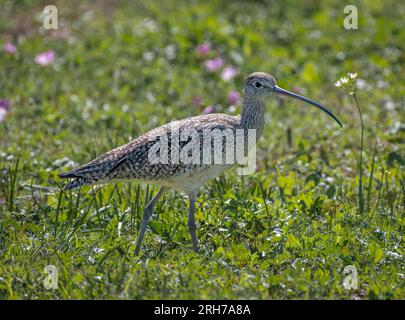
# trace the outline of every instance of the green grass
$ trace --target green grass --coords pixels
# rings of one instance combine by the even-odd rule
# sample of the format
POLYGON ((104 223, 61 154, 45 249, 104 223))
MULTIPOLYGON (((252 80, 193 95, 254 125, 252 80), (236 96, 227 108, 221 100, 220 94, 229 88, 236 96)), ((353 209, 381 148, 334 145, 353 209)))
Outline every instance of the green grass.
POLYGON ((154 1, 150 4, 128 1, 67 2, 58 0, 60 29, 56 31, 41 31, 38 15, 46 3, 26 0, 4 4, 0 13, 0 42, 12 37, 18 51, 13 56, 0 50, 0 99, 11 100, 11 109, 0 127, 0 297, 4 299, 113 299, 242 299, 404 299, 404 189, 404 82, 405 6, 395 1, 353 1, 359 11, 359 30, 343 30, 343 6, 341 1, 312 1, 305 6, 299 1, 234 1, 192 2, 181 10, 175 1, 154 1), (132 182, 61 193, 57 173, 86 162, 98 155, 168 121, 200 114, 206 105, 215 105, 217 112, 228 112, 227 94, 231 90, 242 90, 244 76, 253 71, 265 71, 275 75, 281 87, 297 90, 329 107, 345 123, 342 129, 320 111, 295 101, 271 99, 267 105, 268 124, 258 147, 258 168, 254 175, 242 177, 231 171, 205 185, 199 194, 196 216, 201 253, 193 254, 187 224, 187 198, 177 193, 167 193, 157 205, 139 259, 133 255, 144 206, 158 189, 132 182), (360 141, 360 121, 354 101, 332 84, 348 72, 358 72, 364 87, 357 92, 364 119, 363 187, 364 209, 360 215, 358 192, 360 141), (226 83, 215 73, 208 73, 194 49, 197 45, 208 41, 227 63, 239 67, 239 76, 226 83), (344 289, 344 269, 347 265, 356 266, 359 275, 358 289, 344 289), (57 58, 53 65, 44 68, 33 63, 36 54, 49 49, 55 50, 57 58), (58 289, 46 290, 44 267, 54 264, 58 269, 58 289), (191 102, 196 95, 202 98, 202 106, 194 107, 191 102), (168 55, 169 46, 176 49, 174 57, 168 55))

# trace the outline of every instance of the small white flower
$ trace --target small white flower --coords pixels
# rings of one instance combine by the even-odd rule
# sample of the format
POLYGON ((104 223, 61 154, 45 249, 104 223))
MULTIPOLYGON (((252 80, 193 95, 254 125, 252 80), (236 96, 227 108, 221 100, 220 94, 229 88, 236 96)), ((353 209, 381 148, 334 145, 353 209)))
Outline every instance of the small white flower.
POLYGON ((92 251, 97 254, 103 253, 104 251, 104 249, 96 247, 92 249, 92 251))
POLYGON ((348 75, 350 78, 351 79, 356 79, 357 75, 357 73, 348 73, 348 75))
POLYGON ((341 87, 342 84, 341 83, 339 79, 335 84, 336 87, 341 87))
POLYGON ((6 110, 2 108, 0 108, 0 122, 4 121, 5 117, 7 113, 7 110, 6 110))
POLYGON ((347 84, 349 81, 349 79, 345 77, 344 77, 340 79, 341 84, 347 84))
POLYGON ((234 105, 230 105, 232 106, 229 106, 228 111, 230 113, 234 113, 236 111, 236 107, 234 105))
POLYGON ((118 237, 120 237, 121 236, 122 222, 118 222, 118 237))

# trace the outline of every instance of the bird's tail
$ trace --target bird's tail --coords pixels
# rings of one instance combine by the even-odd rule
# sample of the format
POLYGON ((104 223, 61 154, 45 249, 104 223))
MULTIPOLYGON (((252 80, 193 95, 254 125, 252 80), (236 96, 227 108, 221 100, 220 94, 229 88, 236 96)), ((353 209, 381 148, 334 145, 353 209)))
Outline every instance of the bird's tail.
POLYGON ((105 181, 110 181, 111 177, 108 176, 109 172, 105 169, 109 169, 109 163, 106 164, 102 157, 97 159, 96 159, 89 163, 82 166, 63 173, 59 173, 58 176, 63 179, 71 178, 72 179, 68 184, 63 187, 63 190, 76 189, 84 185, 91 185, 104 182, 105 181))
POLYGON ((71 178, 73 179, 63 187, 62 190, 68 190, 75 189, 79 188, 84 185, 91 185, 95 183, 97 183, 97 179, 93 177, 85 177, 75 174, 77 173, 73 170, 68 172, 58 174, 59 177, 64 179, 71 178))

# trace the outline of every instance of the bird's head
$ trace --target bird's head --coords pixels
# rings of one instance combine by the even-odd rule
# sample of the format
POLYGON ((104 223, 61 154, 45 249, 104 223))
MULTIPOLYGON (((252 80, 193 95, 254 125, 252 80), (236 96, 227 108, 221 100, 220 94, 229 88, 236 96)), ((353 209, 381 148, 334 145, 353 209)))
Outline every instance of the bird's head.
POLYGON ((276 94, 276 95, 292 97, 292 98, 303 101, 316 107, 320 109, 326 113, 330 116, 342 127, 342 123, 338 119, 332 112, 325 107, 314 101, 310 99, 305 97, 281 88, 277 86, 275 78, 269 74, 261 72, 256 72, 249 75, 246 79, 244 89, 244 95, 247 95, 261 98, 268 95, 276 94))
POLYGON ((245 82, 245 94, 254 94, 258 96, 262 96, 272 94, 275 86, 276 86, 276 82, 274 77, 269 74, 261 72, 256 72, 251 74, 247 77, 247 78, 245 82))

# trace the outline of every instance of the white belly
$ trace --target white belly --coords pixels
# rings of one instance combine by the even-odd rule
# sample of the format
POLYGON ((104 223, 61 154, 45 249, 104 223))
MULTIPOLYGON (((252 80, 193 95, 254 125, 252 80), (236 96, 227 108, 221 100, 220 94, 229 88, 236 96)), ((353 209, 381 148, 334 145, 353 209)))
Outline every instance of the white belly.
POLYGON ((193 191, 197 191, 205 182, 221 175, 224 171, 233 165, 209 165, 211 166, 196 168, 189 172, 181 175, 175 176, 167 180, 161 181, 156 181, 157 184, 171 188, 177 191, 182 191, 188 194, 193 191))

